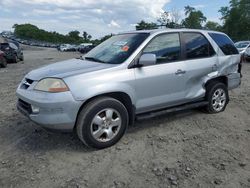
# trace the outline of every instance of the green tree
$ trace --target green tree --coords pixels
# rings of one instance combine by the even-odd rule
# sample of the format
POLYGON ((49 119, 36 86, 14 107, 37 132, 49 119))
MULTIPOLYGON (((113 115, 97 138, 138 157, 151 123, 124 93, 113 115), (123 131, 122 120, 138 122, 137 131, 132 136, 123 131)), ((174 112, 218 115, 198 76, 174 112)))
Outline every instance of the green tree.
POLYGON ((83 41, 83 40, 79 35, 79 31, 72 31, 67 35, 63 35, 56 32, 55 31, 51 32, 46 31, 42 29, 40 29, 36 26, 31 24, 16 24, 12 27, 14 28, 14 34, 19 38, 39 41, 55 43, 82 43, 83 41))
POLYGON ((202 24, 206 22, 207 18, 204 15, 200 10, 196 10, 194 7, 186 6, 185 9, 185 14, 186 18, 182 21, 182 25, 187 28, 197 29, 201 29, 202 28, 202 24))
POLYGON ((250 1, 248 0, 232 0, 229 2, 229 6, 225 7, 220 7, 222 8, 218 11, 220 12, 222 16, 221 18, 223 22, 222 30, 229 35, 232 39, 236 41, 239 40, 250 40, 250 13, 250 1))
POLYGON ((160 23, 160 26, 165 26, 167 28, 180 28, 181 26, 178 22, 179 18, 177 17, 179 17, 179 13, 176 11, 170 12, 166 12, 166 11, 162 13, 161 14, 157 21, 160 23))
POLYGON ((170 17, 170 13, 165 11, 162 13, 161 14, 157 21, 159 22, 161 26, 166 26, 167 27, 171 21, 170 17))
POLYGON ((78 41, 80 38, 79 33, 80 35, 80 32, 76 30, 74 31, 70 31, 68 34, 69 37, 76 41, 78 41))
POLYGON ((83 31, 83 38, 85 42, 89 42, 91 40, 92 36, 85 31, 83 31))
POLYGON ((146 30, 157 29, 158 28, 157 24, 152 22, 151 23, 145 22, 143 19, 141 22, 137 23, 136 27, 135 25, 137 31, 138 30, 146 30))
POLYGON ((204 28, 205 26, 205 29, 211 30, 220 31, 222 26, 218 23, 217 22, 209 21, 205 24, 204 28))
POLYGON ((91 40, 92 36, 90 35, 87 36, 88 40, 91 40))

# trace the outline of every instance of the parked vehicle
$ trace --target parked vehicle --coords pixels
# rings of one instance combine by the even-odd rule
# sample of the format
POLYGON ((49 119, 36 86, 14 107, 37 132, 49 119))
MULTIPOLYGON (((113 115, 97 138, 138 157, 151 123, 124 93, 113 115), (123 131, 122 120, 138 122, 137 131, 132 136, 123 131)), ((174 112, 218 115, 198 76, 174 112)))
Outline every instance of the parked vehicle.
POLYGON ((238 50, 240 54, 244 54, 246 50, 246 49, 250 47, 250 41, 238 41, 240 42, 236 42, 235 45, 238 50))
POLYGON ((87 53, 95 47, 94 45, 88 45, 90 46, 80 47, 78 50, 78 51, 84 54, 87 53))
POLYGON ((68 44, 62 44, 61 46, 60 44, 59 51, 65 52, 63 51, 76 51, 76 50, 75 46, 68 44))
POLYGON ((244 55, 245 53, 245 59, 246 61, 250 61, 250 47, 248 47, 245 52, 244 55))
POLYGON ((24 58, 23 53, 20 47, 17 47, 14 43, 10 42, 8 43, 0 43, 0 50, 4 52, 5 54, 6 59, 8 62, 12 62, 17 63, 20 59, 22 62, 24 58))
POLYGON ((90 43, 82 43, 78 46, 81 48, 87 47, 88 46, 92 46, 94 44, 90 43))
POLYGON ((5 68, 7 67, 7 60, 6 60, 4 52, 0 50, 0 67, 5 68))
POLYGON ((24 78, 17 89, 18 100, 17 105, 18 109, 32 120, 46 128, 71 131, 76 130, 78 136, 86 145, 96 148, 105 148, 113 145, 123 136, 129 124, 133 124, 134 120, 147 117, 151 117, 161 114, 191 108, 202 107, 209 113, 218 113, 224 111, 229 101, 228 91, 239 86, 241 82, 240 75, 238 68, 241 59, 238 51, 228 36, 219 32, 183 29, 169 30, 163 30, 141 31, 129 32, 116 35, 102 43, 80 59, 74 59, 52 64, 30 72, 24 78))

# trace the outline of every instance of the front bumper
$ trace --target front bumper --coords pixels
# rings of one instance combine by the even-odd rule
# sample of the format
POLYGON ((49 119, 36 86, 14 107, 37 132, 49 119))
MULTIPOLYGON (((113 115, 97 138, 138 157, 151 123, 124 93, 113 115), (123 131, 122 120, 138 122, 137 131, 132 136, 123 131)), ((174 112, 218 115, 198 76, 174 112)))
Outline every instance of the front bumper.
POLYGON ((250 61, 248 60, 250 60, 250 55, 248 54, 245 55, 246 60, 250 61))
POLYGON ((45 128, 57 130, 68 131, 72 131, 74 127, 76 120, 78 112, 82 103, 81 101, 76 101, 72 96, 71 92, 53 93, 41 92, 42 91, 29 90, 23 89, 19 86, 16 93, 18 98, 17 109, 31 120, 45 128), (39 112, 34 112, 31 107, 39 109, 39 112))

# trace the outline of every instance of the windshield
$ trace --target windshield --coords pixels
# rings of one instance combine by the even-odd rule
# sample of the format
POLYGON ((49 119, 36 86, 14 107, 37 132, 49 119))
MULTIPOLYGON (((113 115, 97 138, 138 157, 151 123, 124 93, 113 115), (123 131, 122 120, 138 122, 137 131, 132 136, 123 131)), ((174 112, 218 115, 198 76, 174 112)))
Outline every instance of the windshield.
POLYGON ((9 47, 9 44, 7 43, 1 43, 0 45, 0 49, 4 51, 5 51, 5 49, 9 47))
POLYGON ((139 46, 149 35, 148 33, 136 33, 132 34, 123 34, 114 36, 107 40, 102 43, 92 50, 87 54, 86 53, 85 59, 98 62, 112 64, 120 64, 124 62, 139 46))
POLYGON ((246 48, 250 43, 250 42, 237 42, 239 43, 235 43, 236 48, 246 48))

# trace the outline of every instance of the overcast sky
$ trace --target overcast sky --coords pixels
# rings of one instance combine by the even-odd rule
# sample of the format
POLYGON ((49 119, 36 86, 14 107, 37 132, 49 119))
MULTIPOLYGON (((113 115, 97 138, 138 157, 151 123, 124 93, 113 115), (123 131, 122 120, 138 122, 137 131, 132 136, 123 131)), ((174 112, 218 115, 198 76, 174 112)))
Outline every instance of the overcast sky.
POLYGON ((98 38, 104 35, 124 31, 133 30, 136 28, 133 26, 141 20, 150 21, 156 21, 159 14, 163 11, 168 11, 174 9, 178 10, 183 13, 184 6, 189 5, 194 7, 203 11, 206 17, 210 20, 215 21, 219 21, 220 14, 218 12, 221 6, 227 6, 229 1, 230 0, 148 0, 0 0, 0 31, 6 30, 10 30, 13 24, 31 23, 43 29, 50 31, 56 31, 65 34, 72 30, 86 31, 91 34, 94 38, 98 38))

